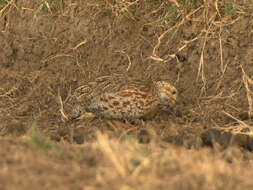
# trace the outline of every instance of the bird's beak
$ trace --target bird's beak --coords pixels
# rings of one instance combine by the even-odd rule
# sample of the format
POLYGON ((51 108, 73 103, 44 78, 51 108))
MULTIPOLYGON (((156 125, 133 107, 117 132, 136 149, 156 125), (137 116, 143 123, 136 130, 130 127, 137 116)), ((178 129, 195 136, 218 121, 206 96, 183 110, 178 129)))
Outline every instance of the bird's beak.
POLYGON ((172 104, 176 104, 176 99, 175 98, 171 98, 171 100, 172 104))

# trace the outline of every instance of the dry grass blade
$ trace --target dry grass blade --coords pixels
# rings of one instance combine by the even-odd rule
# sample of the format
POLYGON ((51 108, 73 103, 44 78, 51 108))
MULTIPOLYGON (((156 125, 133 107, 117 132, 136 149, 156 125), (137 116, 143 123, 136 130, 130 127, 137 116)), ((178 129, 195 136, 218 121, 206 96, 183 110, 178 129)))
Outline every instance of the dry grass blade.
POLYGON ((236 121, 244 127, 250 128, 249 127, 245 122, 244 122, 236 118, 230 114, 224 111, 221 111, 228 116, 236 121))
POLYGON ((252 84, 253 84, 253 80, 249 78, 249 77, 245 72, 241 64, 241 68, 243 75, 243 82, 246 90, 247 96, 249 107, 248 114, 250 118, 252 115, 252 111, 253 109, 252 104, 253 106, 253 102, 252 98, 253 94, 249 87, 249 83, 252 84))
POLYGON ((206 86, 206 79, 204 71, 204 52, 208 36, 210 30, 213 24, 213 20, 214 20, 216 16, 216 12, 215 15, 214 13, 210 19, 209 18, 210 22, 210 23, 206 32, 202 48, 200 60, 199 64, 197 77, 196 80, 197 81, 201 73, 201 79, 203 83, 203 88, 202 86, 201 94, 203 94, 205 90, 206 86))
POLYGON ((75 50, 79 48, 81 46, 87 43, 87 40, 85 40, 81 42, 71 49, 75 50))
POLYGON ((69 119, 64 112, 64 109, 62 99, 60 95, 60 91, 58 88, 58 100, 60 104, 60 112, 62 116, 63 119, 68 120, 69 120, 69 119))
POLYGON ((51 14, 53 14, 53 13, 49 4, 46 0, 43 0, 44 3, 51 14))
POLYGON ((45 63, 56 58, 63 57, 69 57, 73 58, 73 56, 72 55, 62 54, 57 54, 59 55, 55 55, 48 58, 43 59, 42 62, 43 63, 45 63))
POLYGON ((220 50, 220 54, 221 68, 222 74, 224 74, 226 70, 227 65, 226 64, 224 68, 223 55, 222 41, 221 36, 222 29, 220 26, 219 39, 220 50))
POLYGON ((124 158, 122 154, 120 154, 119 150, 116 149, 120 147, 115 146, 109 141, 108 137, 103 135, 99 132, 98 132, 97 136, 99 147, 100 147, 102 152, 107 156, 107 158, 111 160, 111 161, 114 165, 117 170, 118 173, 123 177, 125 177, 127 174, 126 168, 126 164, 124 160, 124 158))
POLYGON ((165 31, 158 37, 158 41, 154 48, 153 49, 152 57, 159 58, 157 55, 157 53, 156 53, 158 48, 160 47, 161 41, 170 31, 174 29, 179 27, 184 24, 186 20, 202 8, 204 7, 202 6, 199 7, 187 15, 186 14, 185 18, 182 19, 182 21, 170 28, 165 31))
POLYGON ((129 63, 127 68, 126 71, 128 72, 130 69, 132 65, 132 63, 130 57, 126 52, 122 50, 123 51, 117 51, 115 52, 120 53, 126 55, 129 63))
POLYGON ((6 10, 12 5, 14 5, 15 1, 16 0, 13 0, 9 1, 7 5, 0 11, 0 16, 2 16, 5 10, 6 10))
POLYGON ((221 16, 218 5, 218 0, 216 0, 215 3, 215 7, 218 14, 221 19, 221 16))

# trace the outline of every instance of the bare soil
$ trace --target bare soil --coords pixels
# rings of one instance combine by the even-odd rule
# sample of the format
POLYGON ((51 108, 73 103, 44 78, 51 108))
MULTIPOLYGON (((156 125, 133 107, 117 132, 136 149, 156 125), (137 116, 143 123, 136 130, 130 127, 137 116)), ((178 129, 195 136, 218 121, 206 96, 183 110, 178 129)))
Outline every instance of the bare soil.
POLYGON ((40 1, 25 0, 11 1, 1 10, 0 25, 0 183, 0 189, 178 189, 253 189, 252 154, 245 146, 240 147, 215 145, 211 148, 207 147, 202 134, 211 128, 238 126, 252 130, 252 114, 253 66, 253 6, 251 1, 220 1, 216 3, 197 1, 131 1, 110 0, 54 1, 40 1), (172 83, 179 91, 178 104, 169 112, 161 111, 151 120, 124 121, 126 125, 117 131, 112 130, 106 123, 103 118, 85 117, 75 120, 66 120, 62 111, 68 115, 73 107, 74 97, 88 94, 91 89, 99 88, 103 91, 134 80, 139 81, 165 80, 172 83), (141 144, 143 138, 148 138, 148 144, 141 144))

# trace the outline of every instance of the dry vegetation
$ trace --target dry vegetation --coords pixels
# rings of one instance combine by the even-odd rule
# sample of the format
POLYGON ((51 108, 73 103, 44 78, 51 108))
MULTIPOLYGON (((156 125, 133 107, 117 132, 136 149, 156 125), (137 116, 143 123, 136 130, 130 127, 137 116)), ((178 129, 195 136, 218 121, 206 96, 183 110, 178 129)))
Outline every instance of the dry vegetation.
POLYGON ((224 0, 220 1, 174 0, 57 0, 53 1, 45 0, 38 1, 28 0, 0 0, 0 167, 0 189, 118 189, 122 190, 141 189, 211 189, 253 189, 253 157, 252 122, 253 104, 252 100, 253 92, 253 0, 224 0), (77 120, 68 120, 68 114, 73 108, 76 98, 83 98, 93 90, 105 91, 133 80, 137 81, 166 80, 174 84, 180 92, 178 103, 170 113, 161 111, 151 120, 126 121, 122 124, 115 122, 122 128, 117 131, 112 131, 102 119, 85 116, 77 120))

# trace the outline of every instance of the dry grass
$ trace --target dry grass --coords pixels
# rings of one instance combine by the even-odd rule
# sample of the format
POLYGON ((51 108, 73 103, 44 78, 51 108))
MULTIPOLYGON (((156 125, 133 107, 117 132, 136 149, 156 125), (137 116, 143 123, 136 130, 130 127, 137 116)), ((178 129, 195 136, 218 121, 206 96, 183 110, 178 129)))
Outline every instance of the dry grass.
POLYGON ((160 147, 159 144, 153 143, 149 145, 141 145, 133 141, 120 142, 114 139, 109 140, 107 136, 98 134, 98 142, 94 146, 96 147, 103 153, 105 165, 97 168, 97 179, 102 185, 106 187, 106 184, 115 184, 115 189, 128 187, 130 189, 141 189, 145 188, 152 189, 171 189, 250 189, 253 185, 249 176, 253 176, 253 172, 249 169, 253 166, 251 161, 247 163, 243 161, 242 157, 238 156, 238 151, 232 149, 228 150, 224 153, 212 151, 209 149, 203 149, 199 151, 185 149, 181 147, 177 147, 169 144, 165 147, 160 147), (224 158, 224 154, 229 154, 232 159, 232 163, 228 163, 224 158), (141 187, 137 185, 141 183, 141 187))
MULTIPOLYGON (((217 151, 209 149, 191 150, 163 143, 162 145, 156 142, 152 142, 148 145, 138 144, 135 139, 131 139, 123 141, 116 139, 109 139, 108 136, 97 133, 97 142, 89 143, 77 146, 64 144, 52 145, 58 148, 59 155, 53 150, 47 149, 47 151, 40 152, 26 146, 19 138, 16 143, 8 138, 1 139, 0 145, 10 144, 8 152, 15 156, 3 156, 1 166, 0 181, 4 179, 3 175, 8 176, 12 183, 5 183, 5 189, 14 188, 35 187, 39 181, 54 189, 70 188, 99 189, 182 189, 206 189, 239 189, 249 190, 253 188, 252 175, 253 164, 251 160, 246 160, 240 150, 236 148, 230 148, 224 151, 217 151), (18 174, 21 169, 28 180, 24 180, 25 176, 18 174), (18 160, 22 160, 22 164, 18 164, 18 160), (14 164, 7 164, 11 162, 14 164)), ((0 154, 6 153, 7 148, 0 150, 0 154)), ((45 189, 43 185, 37 189, 45 189)))

